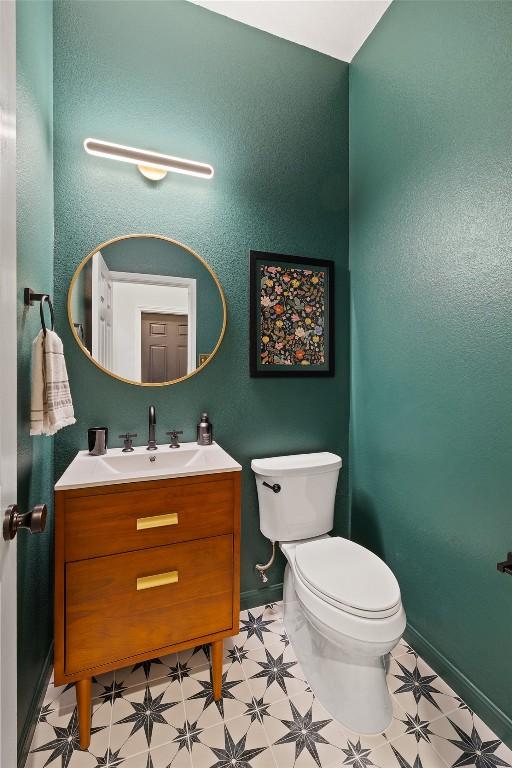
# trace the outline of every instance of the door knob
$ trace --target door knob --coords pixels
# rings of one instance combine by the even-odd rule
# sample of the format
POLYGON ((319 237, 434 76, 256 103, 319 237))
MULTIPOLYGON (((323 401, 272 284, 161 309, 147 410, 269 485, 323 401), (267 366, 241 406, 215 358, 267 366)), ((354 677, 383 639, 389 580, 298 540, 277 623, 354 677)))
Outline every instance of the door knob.
POLYGON ((25 513, 20 513, 16 504, 8 506, 4 513, 3 524, 3 538, 7 541, 12 540, 16 535, 19 528, 26 528, 32 533, 40 533, 44 531, 46 523, 47 513, 47 505, 36 505, 29 511, 25 513))

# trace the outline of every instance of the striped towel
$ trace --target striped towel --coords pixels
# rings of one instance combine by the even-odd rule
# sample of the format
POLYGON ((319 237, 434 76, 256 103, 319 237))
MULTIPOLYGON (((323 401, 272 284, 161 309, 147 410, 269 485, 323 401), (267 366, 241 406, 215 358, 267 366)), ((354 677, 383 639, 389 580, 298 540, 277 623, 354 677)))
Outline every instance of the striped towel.
POLYGON ((55 332, 47 330, 46 337, 41 330, 33 341, 32 348, 32 375, 31 418, 30 435, 53 435, 60 429, 75 423, 74 413, 63 350, 62 342, 55 332))

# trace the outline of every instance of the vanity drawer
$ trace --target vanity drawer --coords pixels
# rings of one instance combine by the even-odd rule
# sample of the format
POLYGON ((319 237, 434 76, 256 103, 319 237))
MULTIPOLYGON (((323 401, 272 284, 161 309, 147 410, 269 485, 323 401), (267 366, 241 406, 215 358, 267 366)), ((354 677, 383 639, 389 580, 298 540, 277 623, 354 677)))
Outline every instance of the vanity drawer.
POLYGON ((218 479, 209 478, 205 481, 191 483, 189 478, 178 479, 156 487, 148 487, 148 483, 143 483, 135 490, 123 490, 123 486, 118 486, 112 491, 66 497, 64 510, 65 532, 64 537, 66 562, 159 546, 198 538, 216 536, 233 532, 235 494, 234 477, 224 475, 218 479))
POLYGON ((154 651, 156 656, 160 648, 189 640, 232 628, 233 610, 233 536, 226 535, 128 553, 68 563, 66 567, 65 666, 67 675, 139 654, 154 651))

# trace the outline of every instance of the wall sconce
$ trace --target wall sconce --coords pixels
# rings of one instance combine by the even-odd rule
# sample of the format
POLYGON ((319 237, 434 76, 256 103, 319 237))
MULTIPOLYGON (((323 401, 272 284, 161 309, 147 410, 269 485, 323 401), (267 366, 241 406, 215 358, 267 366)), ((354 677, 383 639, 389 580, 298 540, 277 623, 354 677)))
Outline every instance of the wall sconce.
POLYGON ((210 165, 190 160, 112 143, 91 138, 87 138, 84 142, 84 149, 92 155, 129 163, 137 166, 138 170, 147 178, 153 180, 159 180, 164 178, 168 171, 209 179, 214 176, 214 169, 210 165))

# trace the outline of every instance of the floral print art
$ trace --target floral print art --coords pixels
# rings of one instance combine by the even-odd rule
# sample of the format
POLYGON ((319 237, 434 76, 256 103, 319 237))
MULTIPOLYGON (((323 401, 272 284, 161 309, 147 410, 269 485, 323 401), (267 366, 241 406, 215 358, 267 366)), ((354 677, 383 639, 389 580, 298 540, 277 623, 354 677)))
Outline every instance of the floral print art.
POLYGON ((292 266, 260 265, 260 365, 289 366, 295 365, 306 366, 324 364, 326 356, 324 328, 327 279, 325 269, 299 269, 292 266))

